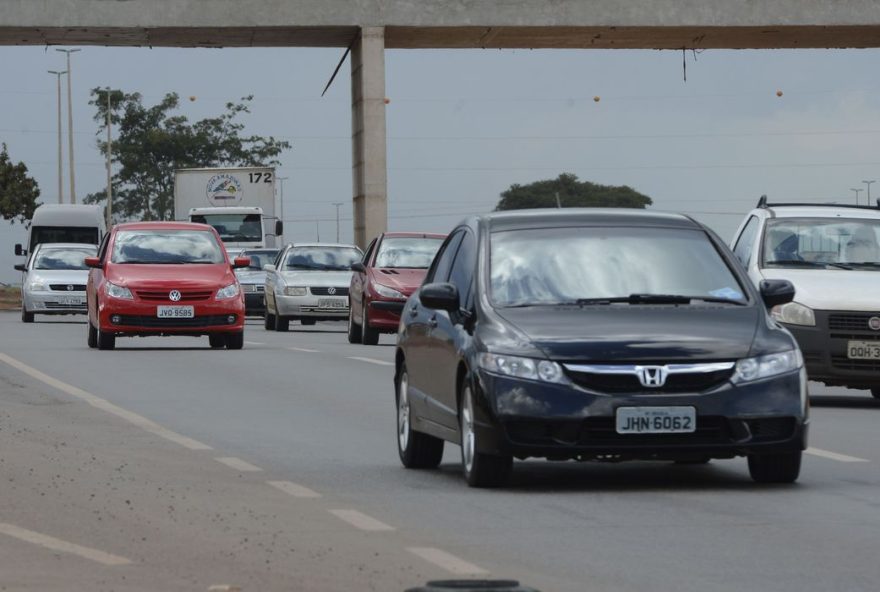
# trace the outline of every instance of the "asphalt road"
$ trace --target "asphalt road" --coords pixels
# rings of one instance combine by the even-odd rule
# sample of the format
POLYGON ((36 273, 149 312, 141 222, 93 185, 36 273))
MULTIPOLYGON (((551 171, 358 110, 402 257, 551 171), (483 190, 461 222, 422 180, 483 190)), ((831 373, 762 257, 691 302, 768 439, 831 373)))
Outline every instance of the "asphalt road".
POLYGON ((206 338, 119 339, 116 352, 88 350, 84 323, 66 317, 24 326, 15 313, 0 314, 0 590, 404 590, 429 580, 456 577, 513 577, 541 591, 782 591, 877 590, 880 577, 880 445, 876 427, 880 406, 865 393, 815 388, 810 451, 796 486, 762 486, 751 483, 744 460, 716 461, 707 466, 680 466, 667 463, 517 463, 510 486, 489 492, 467 488, 459 474, 459 449, 449 445, 439 471, 407 471, 397 461, 392 383, 393 336, 383 336, 380 347, 348 345, 342 323, 325 323, 284 333, 265 332, 259 323, 248 324, 244 351, 210 351, 206 338))

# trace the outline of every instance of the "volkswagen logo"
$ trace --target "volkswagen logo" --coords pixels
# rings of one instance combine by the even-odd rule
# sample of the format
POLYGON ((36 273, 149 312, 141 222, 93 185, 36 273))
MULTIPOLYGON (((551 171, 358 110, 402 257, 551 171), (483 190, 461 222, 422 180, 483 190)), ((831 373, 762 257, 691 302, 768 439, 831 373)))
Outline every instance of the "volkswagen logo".
MULTIPOLYGON (((72 291, 74 290, 74 286, 72 285, 67 285, 66 287, 67 291, 72 291)), ((877 320, 880 321, 880 319, 877 320)))
MULTIPOLYGON (((337 294, 336 293, 336 288, 334 287, 329 287, 328 290, 328 294, 333 295, 337 294)), ((880 321, 880 319, 876 319, 878 320, 879 323, 880 321)))
POLYGON ((874 316, 868 320, 868 324, 869 328, 875 331, 880 331, 880 317, 874 316))
POLYGON ((180 292, 177 290, 171 290, 169 294, 169 298, 170 300, 175 302, 180 301, 182 296, 180 292))
POLYGON ((668 369, 664 366, 636 366, 636 373, 642 386, 652 388, 658 388, 664 386, 668 375, 668 369))

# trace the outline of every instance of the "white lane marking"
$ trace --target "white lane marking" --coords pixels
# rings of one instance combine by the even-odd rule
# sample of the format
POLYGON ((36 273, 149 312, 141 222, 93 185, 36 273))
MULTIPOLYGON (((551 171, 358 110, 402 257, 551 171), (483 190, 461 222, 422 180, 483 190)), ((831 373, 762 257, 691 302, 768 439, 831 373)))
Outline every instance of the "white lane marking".
POLYGON ((46 535, 5 523, 0 523, 0 533, 55 551, 73 554, 108 566, 126 565, 132 563, 129 559, 71 543, 46 535))
POLYGON ((262 342, 244 341, 245 344, 250 345, 264 345, 266 344, 262 342))
POLYGON ((366 357, 362 357, 352 356, 353 357, 348 357, 348 359, 385 366, 392 366, 395 365, 391 362, 366 357))
POLYGON ((217 457, 215 460, 233 469, 245 472, 258 472, 263 470, 261 468, 236 457, 217 457))
POLYGON ((216 584, 208 587, 208 592, 241 592, 241 588, 237 586, 233 585, 223 584, 216 584))
POLYGON ((321 494, 313 490, 298 484, 288 481, 267 481, 268 484, 296 498, 317 498, 321 497, 321 494))
POLYGON ((353 509, 337 509, 328 511, 358 529, 366 531, 390 531, 395 530, 393 527, 365 514, 353 509))
POLYGON ((407 551, 435 565, 440 567, 453 574, 460 575, 485 575, 490 572, 440 549, 428 547, 409 547, 407 551))
POLYGON ((814 456, 848 463, 857 462, 869 462, 868 459, 861 458, 838 453, 821 449, 810 447, 805 452, 814 456))
POLYGON ((54 388, 80 399, 97 408, 121 418, 148 432, 193 450, 211 450, 210 446, 167 429, 140 415, 129 411, 81 389, 58 380, 3 353, 0 353, 0 360, 34 378, 54 388))
POLYGON ((291 351, 303 352, 308 353, 320 353, 320 350, 311 349, 307 348, 295 347, 289 347, 285 349, 287 349, 291 351))

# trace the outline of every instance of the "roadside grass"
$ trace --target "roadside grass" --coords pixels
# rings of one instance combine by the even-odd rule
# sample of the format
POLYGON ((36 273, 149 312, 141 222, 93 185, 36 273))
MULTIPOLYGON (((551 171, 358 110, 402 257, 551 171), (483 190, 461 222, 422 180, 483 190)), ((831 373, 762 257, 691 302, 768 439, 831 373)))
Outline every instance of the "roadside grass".
POLYGON ((12 286, 0 286, 0 310, 18 310, 21 306, 20 287, 12 286))

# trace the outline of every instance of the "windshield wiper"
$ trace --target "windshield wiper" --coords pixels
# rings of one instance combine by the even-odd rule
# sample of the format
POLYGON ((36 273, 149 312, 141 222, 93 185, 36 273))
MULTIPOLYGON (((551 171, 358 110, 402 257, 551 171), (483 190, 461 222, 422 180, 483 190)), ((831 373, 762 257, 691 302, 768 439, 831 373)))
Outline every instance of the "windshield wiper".
POLYGON ((726 303, 738 305, 745 305, 746 303, 740 300, 719 297, 707 296, 693 296, 662 294, 645 294, 635 293, 625 297, 589 298, 580 299, 568 304, 587 305, 600 305, 620 303, 635 304, 689 304, 693 301, 697 301, 713 303, 726 303))
POLYGON ((849 262, 845 265, 850 266, 849 269, 853 269, 853 266, 857 267, 880 268, 880 262, 871 262, 865 261, 867 262, 849 262))
POLYGON ((832 267, 838 269, 851 270, 854 268, 850 265, 859 265, 858 263, 854 264, 847 264, 831 262, 827 262, 823 264, 828 267, 832 267))
POLYGON ((810 261, 798 260, 775 260, 771 261, 767 261, 764 266, 791 266, 814 267, 824 267, 827 263, 819 263, 810 261))

